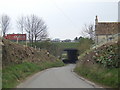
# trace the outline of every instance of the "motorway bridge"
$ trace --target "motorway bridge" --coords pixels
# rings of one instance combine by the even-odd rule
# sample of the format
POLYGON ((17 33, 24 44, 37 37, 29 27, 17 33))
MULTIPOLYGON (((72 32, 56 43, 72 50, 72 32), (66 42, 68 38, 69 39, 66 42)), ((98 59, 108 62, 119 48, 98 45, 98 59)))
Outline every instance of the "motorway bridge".
POLYGON ((63 60, 64 63, 76 63, 77 59, 78 61, 78 57, 79 53, 78 55, 78 50, 76 49, 71 48, 73 49, 68 48, 70 49, 65 49, 63 50, 67 52, 67 56, 68 58, 63 60))

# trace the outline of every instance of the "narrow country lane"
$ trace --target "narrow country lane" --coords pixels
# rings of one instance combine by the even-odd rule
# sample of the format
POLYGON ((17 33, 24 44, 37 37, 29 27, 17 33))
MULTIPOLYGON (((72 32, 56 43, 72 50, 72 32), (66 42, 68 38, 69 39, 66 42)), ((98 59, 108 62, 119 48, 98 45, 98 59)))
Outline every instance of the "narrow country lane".
POLYGON ((72 71, 75 66, 75 64, 69 64, 69 65, 62 67, 48 69, 43 71, 36 74, 31 77, 30 77, 22 83, 21 84, 16 87, 18 88, 94 88, 96 87, 91 84, 81 79, 72 71))

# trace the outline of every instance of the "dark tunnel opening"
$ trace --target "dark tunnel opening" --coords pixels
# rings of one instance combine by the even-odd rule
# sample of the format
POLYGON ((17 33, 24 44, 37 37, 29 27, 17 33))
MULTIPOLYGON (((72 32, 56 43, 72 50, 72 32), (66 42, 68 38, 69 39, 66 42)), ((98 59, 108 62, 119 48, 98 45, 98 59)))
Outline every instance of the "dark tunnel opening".
POLYGON ((68 63, 76 63, 77 59, 78 61, 78 54, 79 56, 78 51, 77 49, 65 49, 63 50, 67 52, 67 59, 63 59, 63 62, 67 64, 68 63))

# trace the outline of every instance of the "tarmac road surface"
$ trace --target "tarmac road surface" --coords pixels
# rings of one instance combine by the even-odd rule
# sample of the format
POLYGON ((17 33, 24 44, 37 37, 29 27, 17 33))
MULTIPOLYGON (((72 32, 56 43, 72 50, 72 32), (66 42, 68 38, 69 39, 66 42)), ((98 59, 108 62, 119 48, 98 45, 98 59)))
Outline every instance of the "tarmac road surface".
POLYGON ((69 64, 69 65, 62 67, 53 68, 49 69, 39 72, 36 74, 26 79, 24 82, 17 86, 17 88, 93 88, 97 87, 98 89, 98 86, 94 84, 89 82, 89 81, 81 79, 83 77, 80 77, 76 74, 73 72, 73 68, 75 67, 75 64, 69 64))

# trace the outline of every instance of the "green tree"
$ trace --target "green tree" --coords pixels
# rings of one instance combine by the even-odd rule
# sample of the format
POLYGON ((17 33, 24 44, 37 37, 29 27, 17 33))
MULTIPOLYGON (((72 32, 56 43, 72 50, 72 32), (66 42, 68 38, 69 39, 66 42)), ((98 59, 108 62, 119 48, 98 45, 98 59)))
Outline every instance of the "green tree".
POLYGON ((88 38, 81 38, 79 42, 79 47, 78 47, 80 54, 84 53, 85 51, 90 49, 91 45, 93 44, 93 40, 88 38))

